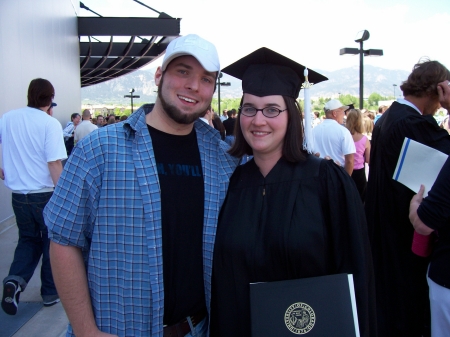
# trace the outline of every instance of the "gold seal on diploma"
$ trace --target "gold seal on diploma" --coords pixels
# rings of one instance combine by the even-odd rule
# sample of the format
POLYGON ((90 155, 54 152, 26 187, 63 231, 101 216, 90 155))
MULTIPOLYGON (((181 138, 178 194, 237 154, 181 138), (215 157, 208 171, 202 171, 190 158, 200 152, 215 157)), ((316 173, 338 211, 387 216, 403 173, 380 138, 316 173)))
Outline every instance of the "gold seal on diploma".
POLYGON ((292 333, 297 334, 305 334, 312 330, 314 326, 316 319, 315 314, 312 308, 308 304, 300 302, 298 302, 289 306, 285 313, 284 317, 284 321, 287 327, 292 333))

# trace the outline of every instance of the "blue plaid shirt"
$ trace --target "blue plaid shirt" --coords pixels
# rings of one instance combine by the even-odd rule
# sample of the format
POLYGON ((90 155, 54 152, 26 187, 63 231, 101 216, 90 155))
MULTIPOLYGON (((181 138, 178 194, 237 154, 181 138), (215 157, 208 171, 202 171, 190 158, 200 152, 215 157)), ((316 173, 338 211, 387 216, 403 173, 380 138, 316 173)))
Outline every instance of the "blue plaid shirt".
MULTIPOLYGON (((151 138, 146 125, 145 114, 141 111, 132 115, 124 122, 95 130, 78 143, 65 167, 52 197, 45 209, 44 214, 51 240, 59 244, 80 247, 86 254, 88 281, 96 323, 102 331, 123 336, 163 336, 164 295, 161 217, 161 198, 158 176, 151 138)), ((204 197, 203 261, 206 304, 209 312, 211 296, 211 281, 213 250, 219 211, 226 195, 229 179, 239 161, 226 153, 228 145, 221 141, 219 133, 201 121, 195 121, 195 126, 204 177, 204 197)), ((70 325, 67 335, 74 336, 70 325)))

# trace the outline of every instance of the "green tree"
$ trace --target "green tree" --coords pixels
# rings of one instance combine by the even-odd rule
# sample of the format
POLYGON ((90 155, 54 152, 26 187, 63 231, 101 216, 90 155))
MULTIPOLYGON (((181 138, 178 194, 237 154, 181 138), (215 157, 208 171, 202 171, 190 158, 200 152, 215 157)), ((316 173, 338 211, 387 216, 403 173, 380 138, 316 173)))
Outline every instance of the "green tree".
POLYGON ((349 94, 344 94, 346 95, 340 95, 339 100, 340 100, 342 104, 347 105, 353 104, 356 107, 358 103, 358 98, 349 94))
POLYGON ((330 98, 320 97, 318 101, 318 104, 323 107, 325 104, 326 103, 332 99, 330 98))
MULTIPOLYGON (((230 110, 234 108, 234 109, 238 110, 241 98, 221 98, 220 111, 221 109, 220 114, 222 114, 223 110, 230 110)), ((219 112, 218 109, 218 102, 217 98, 213 98, 211 104, 211 105, 215 112, 219 112)))
POLYGON ((385 97, 384 97, 379 94, 375 92, 375 93, 370 94, 370 95, 368 98, 368 103, 369 107, 377 107, 377 109, 379 105, 379 101, 384 100, 385 100, 385 97))

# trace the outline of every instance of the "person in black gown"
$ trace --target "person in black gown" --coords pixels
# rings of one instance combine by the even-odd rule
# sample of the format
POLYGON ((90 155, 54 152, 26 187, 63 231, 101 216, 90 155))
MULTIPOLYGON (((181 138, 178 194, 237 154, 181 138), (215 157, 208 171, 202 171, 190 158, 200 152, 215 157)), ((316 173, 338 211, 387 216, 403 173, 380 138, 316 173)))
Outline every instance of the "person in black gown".
POLYGON ((426 337, 430 335, 430 320, 428 290, 426 279, 427 270, 431 257, 422 257, 414 254, 411 249, 414 232, 409 220, 409 203, 415 192, 393 179, 393 177, 405 137, 436 149, 450 155, 450 137, 446 130, 440 129, 433 115, 441 104, 437 89, 439 83, 450 79, 450 71, 437 61, 426 60, 415 65, 412 72, 400 87, 405 99, 397 99, 375 124, 371 144, 370 169, 366 195, 365 207, 376 282, 378 333, 383 337, 426 337))
MULTIPOLYGON (((299 107, 296 101, 300 90, 304 66, 266 48, 261 48, 222 70, 226 73, 241 79, 244 94, 236 123, 236 140, 229 152, 234 156, 253 155, 253 159, 237 168, 231 178, 226 199, 220 213, 214 251, 210 336, 251 337, 249 284, 255 282, 268 282, 344 273, 354 274, 357 307, 361 336, 376 336, 376 327, 374 283, 366 223, 362 203, 353 181, 343 168, 336 165, 333 161, 320 159, 303 150, 303 126, 299 107)), ((327 78, 310 70, 310 82, 317 83, 327 78)))

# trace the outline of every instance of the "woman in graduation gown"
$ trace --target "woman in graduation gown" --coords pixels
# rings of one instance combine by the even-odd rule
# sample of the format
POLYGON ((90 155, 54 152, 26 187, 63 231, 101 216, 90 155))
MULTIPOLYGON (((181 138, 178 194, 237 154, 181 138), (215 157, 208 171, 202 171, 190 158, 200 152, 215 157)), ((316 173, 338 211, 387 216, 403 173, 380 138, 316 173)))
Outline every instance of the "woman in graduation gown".
MULTIPOLYGON (((356 298, 361 336, 376 336, 373 275, 366 224, 363 208, 358 192, 350 176, 332 161, 320 159, 303 151, 302 117, 296 100, 300 90, 304 66, 266 48, 262 48, 222 70, 242 80, 243 96, 235 130, 236 141, 230 151, 234 156, 253 155, 253 159, 237 168, 231 178, 226 199, 220 212, 214 251, 210 336, 249 337, 251 332, 249 283, 268 282, 304 278, 343 273, 354 274, 356 298)), ((327 78, 310 70, 310 81, 317 83, 327 78)))

